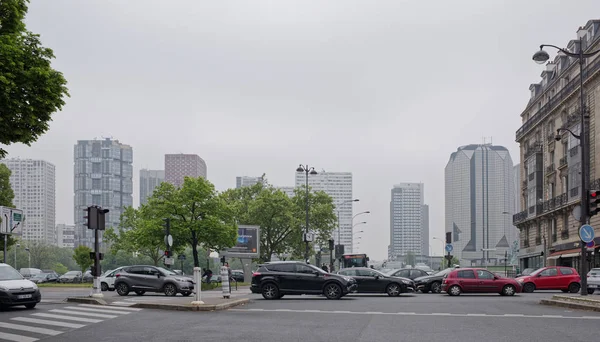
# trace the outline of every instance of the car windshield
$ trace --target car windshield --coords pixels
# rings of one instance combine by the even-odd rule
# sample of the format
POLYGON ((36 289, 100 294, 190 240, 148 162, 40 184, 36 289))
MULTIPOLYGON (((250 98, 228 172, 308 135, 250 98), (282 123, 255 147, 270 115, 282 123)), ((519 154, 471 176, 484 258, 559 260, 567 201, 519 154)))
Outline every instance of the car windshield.
POLYGON ((540 273, 544 270, 546 269, 542 268, 539 268, 541 269, 538 269, 528 274, 530 276, 535 276, 540 273))
POLYGON ((451 271, 455 269, 453 268, 447 268, 445 269, 440 271, 434 274, 436 276, 444 276, 451 272, 451 271))
POLYGON ((64 274, 66 276, 76 276, 80 274, 80 272, 78 271, 70 271, 64 274))
POLYGON ((100 276, 106 276, 112 272, 113 272, 113 270, 109 270, 105 272, 100 276))
POLYGON ((17 271, 13 268, 9 266, 0 266, 0 281, 9 280, 19 280, 23 279, 23 276, 17 271))
POLYGON ((177 275, 177 273, 171 271, 161 267, 158 267, 159 270, 165 275, 177 275))
POLYGON ((526 268, 522 273, 522 275, 529 275, 537 269, 531 268, 526 268))
POLYGON ((41 279, 45 278, 48 274, 44 273, 39 273, 41 274, 37 274, 32 277, 35 279, 41 279))

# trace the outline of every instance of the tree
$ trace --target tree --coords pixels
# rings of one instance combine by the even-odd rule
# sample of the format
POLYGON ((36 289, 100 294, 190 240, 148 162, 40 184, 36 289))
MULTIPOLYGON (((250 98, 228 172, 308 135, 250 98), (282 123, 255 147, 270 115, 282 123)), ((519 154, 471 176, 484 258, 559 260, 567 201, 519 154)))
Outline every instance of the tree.
POLYGON ((446 256, 444 256, 444 258, 442 262, 443 268, 453 267, 453 265, 459 265, 460 263, 459 259, 454 256, 452 258, 450 265, 448 265, 448 261, 446 258, 446 256))
POLYGON ((64 265, 61 263, 57 262, 52 266, 52 270, 56 272, 56 273, 60 275, 64 274, 68 272, 68 268, 64 265))
POLYGON ((234 219, 234 213, 232 209, 222 197, 216 191, 213 184, 201 177, 197 178, 186 177, 181 188, 176 188, 172 185, 165 182, 159 185, 149 199, 148 204, 152 211, 158 216, 171 219, 171 234, 174 240, 186 241, 191 247, 195 267, 199 267, 198 247, 203 247, 207 250, 211 249, 220 250, 234 246, 237 238, 237 225, 234 219))
MULTIPOLYGON (((36 268, 43 269, 47 269, 51 268, 54 262, 54 254, 52 250, 52 247, 45 243, 39 242, 27 243, 31 260, 31 267, 36 268)), ((89 253, 88 256, 89 259, 89 253)))
MULTIPOLYGON (((67 82, 62 74, 51 67, 51 59, 55 58, 52 49, 42 47, 39 36, 27 30, 24 21, 25 16, 28 10, 27 4, 29 0, 1 0, 0 5, 0 49, 2 56, 0 63, 0 144, 7 145, 15 143, 21 143, 29 145, 34 142, 44 133, 48 130, 51 115, 62 108, 65 103, 63 98, 68 95, 67 82)), ((7 152, 0 148, 0 159, 5 157, 7 152)))
MULTIPOLYGON (((4 164, 0 164, 0 206, 11 207, 12 209, 13 205, 14 193, 10 183, 11 170, 4 164)), ((8 236, 7 246, 10 247, 15 244, 16 240, 13 236, 8 236)), ((4 245, 4 240, 7 236, 3 234, 0 237, 0 250, 4 245)), ((1 114, 1 108, 0 111, 0 126, 2 121, 1 114)), ((2 223, 3 218, 0 216, 0 223, 2 223)), ((0 20, 0 26, 2 23, 0 20)), ((7 263, 7 260, 3 261, 7 263)), ((0 16, 1 19, 1 13, 0 16)))
POLYGON ((84 273, 92 266, 93 262, 92 258, 91 260, 90 254, 92 251, 89 247, 82 245, 81 245, 74 249, 74 251, 73 258, 77 264, 80 268, 82 273, 84 273))

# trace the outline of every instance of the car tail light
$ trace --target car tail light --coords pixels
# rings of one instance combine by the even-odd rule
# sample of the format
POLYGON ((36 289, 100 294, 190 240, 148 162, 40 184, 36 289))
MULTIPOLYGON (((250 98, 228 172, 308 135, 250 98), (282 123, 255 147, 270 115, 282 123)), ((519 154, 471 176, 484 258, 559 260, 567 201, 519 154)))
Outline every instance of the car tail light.
POLYGON ((120 277, 120 274, 116 274, 115 276, 116 278, 120 277))
POLYGON ((259 276, 262 274, 259 272, 254 272, 252 275, 252 277, 259 276))

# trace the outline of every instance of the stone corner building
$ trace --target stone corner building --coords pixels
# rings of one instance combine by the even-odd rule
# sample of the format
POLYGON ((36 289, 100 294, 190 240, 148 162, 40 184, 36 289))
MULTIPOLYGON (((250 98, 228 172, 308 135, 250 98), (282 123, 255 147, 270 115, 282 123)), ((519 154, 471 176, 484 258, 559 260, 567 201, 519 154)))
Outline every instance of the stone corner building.
MULTIPOLYGON (((580 224, 572 211, 580 202, 581 190, 581 157, 580 142, 565 131, 560 140, 555 140, 557 128, 565 128, 580 134, 580 105, 579 89, 580 79, 578 59, 569 57, 559 52, 554 59, 549 61, 541 74, 542 82, 530 85, 531 97, 522 114, 522 126, 516 131, 516 140, 520 146, 520 206, 519 213, 513 216, 513 221, 520 231, 520 241, 519 264, 521 269, 557 265, 580 267, 580 241, 578 235, 580 224)), ((600 150, 600 126, 595 126, 600 119, 600 54, 586 60, 583 73, 585 97, 585 109, 589 115, 588 125, 590 142, 590 189, 600 189, 600 158, 596 158, 600 150)), ((591 20, 577 30, 576 40, 571 40, 565 48, 576 53, 582 48, 587 52, 600 50, 600 20, 591 20), (579 46, 579 38, 583 38, 583 46, 579 46)), ((600 266, 599 247, 591 252, 589 267, 600 266)), ((596 228, 596 236, 600 235, 600 216, 593 216, 590 224, 596 228)), ((596 246, 600 245, 600 238, 596 237, 596 246)))

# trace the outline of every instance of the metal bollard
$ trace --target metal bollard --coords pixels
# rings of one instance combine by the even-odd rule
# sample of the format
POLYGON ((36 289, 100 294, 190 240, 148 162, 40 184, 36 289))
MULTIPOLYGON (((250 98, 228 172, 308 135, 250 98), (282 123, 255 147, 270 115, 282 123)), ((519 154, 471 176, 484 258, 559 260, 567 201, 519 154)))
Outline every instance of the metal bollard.
POLYGON ((223 298, 230 298, 230 293, 231 295, 229 284, 229 276, 228 269, 226 266, 222 266, 221 269, 221 274, 222 286, 223 298))
POLYGON ((194 287, 194 299, 191 304, 194 305, 201 305, 205 303, 201 300, 201 277, 202 273, 200 267, 194 267, 193 271, 194 287))

